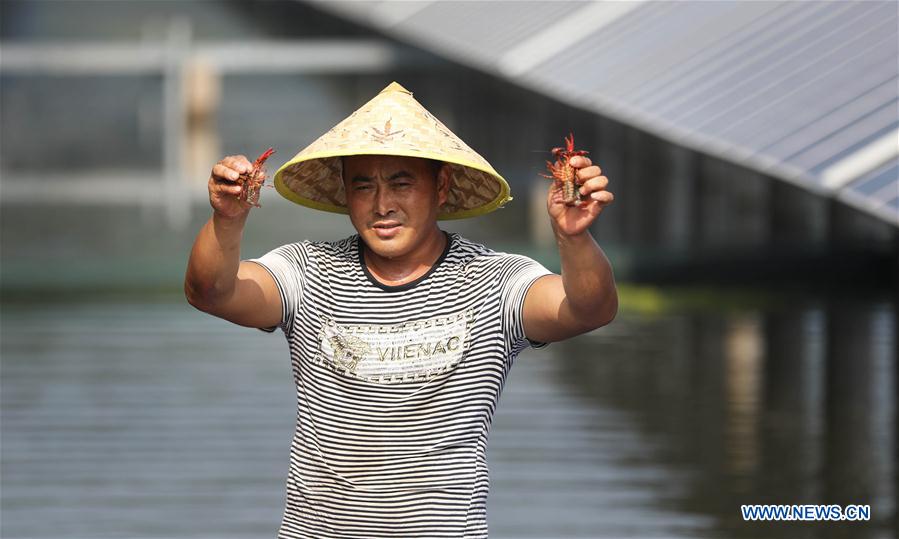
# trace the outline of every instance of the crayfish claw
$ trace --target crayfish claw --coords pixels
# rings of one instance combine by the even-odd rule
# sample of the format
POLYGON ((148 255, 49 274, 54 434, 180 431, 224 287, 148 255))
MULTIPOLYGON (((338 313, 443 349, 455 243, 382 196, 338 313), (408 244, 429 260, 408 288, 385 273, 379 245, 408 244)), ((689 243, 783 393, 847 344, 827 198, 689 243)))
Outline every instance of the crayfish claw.
POLYGON ((255 167, 259 167, 276 151, 271 147, 261 154, 256 160, 254 164, 255 167))
POLYGON ((550 150, 556 159, 555 163, 547 161, 547 169, 553 176, 541 175, 545 177, 554 179, 561 190, 562 198, 565 204, 569 206, 583 206, 583 197, 579 191, 579 187, 582 183, 577 176, 576 169, 569 164, 572 157, 585 155, 589 152, 582 150, 575 150, 574 145, 573 132, 564 138, 565 148, 558 147, 550 150))

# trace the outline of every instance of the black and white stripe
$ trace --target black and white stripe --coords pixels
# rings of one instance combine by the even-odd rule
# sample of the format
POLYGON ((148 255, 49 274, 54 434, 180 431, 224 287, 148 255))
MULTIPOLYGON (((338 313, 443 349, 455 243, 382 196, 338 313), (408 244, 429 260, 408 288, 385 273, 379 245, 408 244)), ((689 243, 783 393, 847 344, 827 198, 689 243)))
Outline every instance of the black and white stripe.
POLYGON ((264 266, 276 280, 284 307, 281 327, 288 341, 297 393, 297 426, 291 447, 286 506, 278 538, 487 537, 486 502, 489 488, 486 449, 489 428, 503 384, 515 356, 528 345, 543 347, 545 343, 531 343, 523 334, 522 311, 525 294, 534 280, 551 272, 526 256, 496 252, 453 233, 448 235, 447 249, 428 274, 408 285, 390 287, 377 282, 363 266, 358 234, 336 242, 300 242, 281 246, 252 261, 264 266), (331 343, 351 360, 364 357, 350 368, 334 359, 331 343), (409 371, 383 375, 362 376, 366 367, 409 371), (388 359, 388 345, 420 339, 415 346, 389 348, 396 361, 388 359), (446 357, 446 362, 433 370, 426 362, 446 357), (469 323, 445 321, 461 319, 465 314, 469 323), (437 332, 431 342, 426 331, 437 332))

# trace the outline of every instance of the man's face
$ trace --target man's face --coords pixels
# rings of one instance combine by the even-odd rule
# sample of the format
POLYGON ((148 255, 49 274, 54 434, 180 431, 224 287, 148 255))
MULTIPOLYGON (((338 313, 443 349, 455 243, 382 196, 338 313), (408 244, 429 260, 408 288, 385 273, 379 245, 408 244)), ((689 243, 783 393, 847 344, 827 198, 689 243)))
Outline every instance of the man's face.
POLYGON ((350 218, 355 228, 370 249, 380 256, 387 258, 403 257, 420 248, 438 230, 436 223, 439 208, 446 200, 449 187, 448 169, 444 166, 435 177, 434 169, 428 161, 419 158, 376 155, 343 157, 343 175, 350 218))

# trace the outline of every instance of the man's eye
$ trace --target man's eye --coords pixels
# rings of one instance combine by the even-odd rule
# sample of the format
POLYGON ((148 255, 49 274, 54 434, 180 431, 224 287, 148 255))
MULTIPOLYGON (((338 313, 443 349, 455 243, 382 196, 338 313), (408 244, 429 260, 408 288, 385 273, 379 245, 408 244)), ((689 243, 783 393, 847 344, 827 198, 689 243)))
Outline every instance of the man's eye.
POLYGON ((370 185, 356 185, 354 188, 355 192, 356 191, 368 190, 372 188, 371 187, 370 185))
POLYGON ((394 183, 394 186, 399 187, 407 187, 411 185, 411 183, 409 182, 398 182, 394 183))

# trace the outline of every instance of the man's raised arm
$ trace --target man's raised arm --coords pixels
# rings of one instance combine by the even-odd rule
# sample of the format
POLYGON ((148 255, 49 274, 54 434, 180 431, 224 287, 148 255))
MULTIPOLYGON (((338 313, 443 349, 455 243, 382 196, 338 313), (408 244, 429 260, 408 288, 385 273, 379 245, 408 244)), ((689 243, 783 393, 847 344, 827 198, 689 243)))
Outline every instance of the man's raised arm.
POLYGON ((589 227, 605 207, 612 202, 614 195, 606 189, 609 179, 600 175, 602 170, 583 155, 571 158, 570 165, 576 168, 580 192, 587 200, 578 206, 566 206, 558 182, 548 191, 547 206, 561 258, 562 274, 541 277, 529 288, 523 308, 525 335, 533 341, 550 342, 562 340, 608 324, 615 318, 618 308, 618 295, 611 265, 603 252, 590 234, 589 227))
POLYGON ((248 170, 252 165, 243 155, 226 157, 214 166, 208 184, 210 202, 214 213, 197 235, 191 252, 185 277, 184 290, 188 302, 198 309, 213 315, 243 326, 261 328, 273 327, 281 323, 282 313, 281 300, 276 283, 267 270, 256 263, 240 261, 240 244, 244 227, 251 205, 238 199, 242 187, 236 181, 238 174, 248 170))

